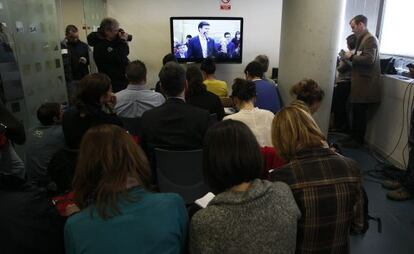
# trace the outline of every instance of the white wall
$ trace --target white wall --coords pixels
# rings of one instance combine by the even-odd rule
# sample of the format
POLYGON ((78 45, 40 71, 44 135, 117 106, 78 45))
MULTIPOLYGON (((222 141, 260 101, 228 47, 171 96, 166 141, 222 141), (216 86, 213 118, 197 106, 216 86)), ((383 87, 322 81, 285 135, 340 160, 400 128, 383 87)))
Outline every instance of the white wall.
POLYGON ((58 21, 60 28, 60 35, 63 40, 65 33, 65 29, 67 25, 72 24, 76 26, 79 30, 80 39, 86 43, 86 32, 82 28, 85 23, 84 17, 83 6, 83 0, 56 0, 56 4, 58 9, 58 21))
POLYGON ((162 65, 162 57, 170 51, 170 32, 169 17, 174 16, 206 16, 229 17, 244 17, 243 54, 243 64, 222 64, 218 65, 216 73, 217 78, 227 81, 230 87, 232 80, 236 77, 244 77, 243 69, 257 54, 267 54, 270 60, 269 76, 271 72, 271 67, 277 67, 279 60, 279 48, 281 24, 282 0, 264 0, 259 2, 248 0, 233 0, 231 11, 220 11, 219 1, 193 0, 162 0, 156 1, 150 0, 130 1, 108 0, 108 16, 116 18, 120 22, 120 26, 135 37, 130 44, 130 60, 140 59, 145 62, 148 70, 148 84, 153 87, 158 79, 158 73, 162 65))
POLYGON ((399 144, 390 159, 394 163, 398 164, 403 167, 404 163, 403 155, 406 163, 408 159, 408 146, 404 151, 404 148, 408 141, 409 121, 410 123, 411 110, 407 110, 408 105, 411 105, 414 93, 414 87, 407 81, 400 80, 391 76, 382 76, 382 97, 380 105, 372 111, 372 116, 368 123, 366 137, 367 141, 378 151, 385 156, 389 155, 392 151, 397 143, 402 127, 403 129, 402 136, 399 144))

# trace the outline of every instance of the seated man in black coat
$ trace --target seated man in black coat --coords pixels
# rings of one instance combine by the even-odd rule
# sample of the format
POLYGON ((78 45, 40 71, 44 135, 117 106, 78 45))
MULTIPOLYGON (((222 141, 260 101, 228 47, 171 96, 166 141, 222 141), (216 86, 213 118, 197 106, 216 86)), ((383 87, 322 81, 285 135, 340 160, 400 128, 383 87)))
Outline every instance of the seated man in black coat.
POLYGON ((147 153, 151 161, 151 148, 156 147, 164 148, 174 150, 179 150, 196 149, 202 147, 204 135, 209 125, 209 112, 205 110, 194 107, 185 103, 184 94, 186 83, 186 73, 183 67, 174 62, 168 62, 162 69, 159 75, 162 90, 167 98, 166 102, 162 105, 147 111, 142 116, 142 138, 141 143, 143 148, 147 153))

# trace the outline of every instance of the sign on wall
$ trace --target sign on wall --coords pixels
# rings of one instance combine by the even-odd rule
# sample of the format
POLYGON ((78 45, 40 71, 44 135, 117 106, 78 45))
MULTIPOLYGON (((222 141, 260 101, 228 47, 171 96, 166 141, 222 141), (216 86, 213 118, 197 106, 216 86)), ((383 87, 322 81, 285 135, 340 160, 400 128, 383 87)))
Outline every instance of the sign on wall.
POLYGON ((220 0, 220 9, 223 10, 231 10, 231 0, 220 0))

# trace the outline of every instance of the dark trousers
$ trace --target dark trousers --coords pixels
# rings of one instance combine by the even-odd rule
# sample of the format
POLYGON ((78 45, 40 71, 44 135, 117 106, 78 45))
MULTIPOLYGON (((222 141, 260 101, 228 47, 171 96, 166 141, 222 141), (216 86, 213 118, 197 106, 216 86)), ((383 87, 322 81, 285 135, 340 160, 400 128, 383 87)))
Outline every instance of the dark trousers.
POLYGON ((412 147, 411 147, 409 152, 409 156, 406 174, 405 178, 402 182, 403 186, 409 191, 412 193, 414 193, 414 148, 412 147))
POLYGON ((367 112, 368 106, 371 104, 363 103, 353 103, 352 106, 352 138, 357 142, 361 144, 363 144, 367 125, 367 112))
POLYGON ((332 106, 332 111, 334 115, 334 126, 336 129, 340 129, 345 130, 349 128, 348 119, 347 106, 347 102, 350 92, 351 83, 349 82, 342 82, 337 84, 334 89, 333 95, 332 106))

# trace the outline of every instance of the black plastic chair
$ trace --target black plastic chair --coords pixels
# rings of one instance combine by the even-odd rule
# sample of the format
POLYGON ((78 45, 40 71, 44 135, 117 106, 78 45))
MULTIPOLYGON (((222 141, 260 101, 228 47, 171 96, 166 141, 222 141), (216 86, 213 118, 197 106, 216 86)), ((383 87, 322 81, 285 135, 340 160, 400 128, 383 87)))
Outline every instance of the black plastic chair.
POLYGON ((160 192, 171 192, 178 193, 184 200, 186 204, 192 204, 197 199, 205 195, 209 190, 204 181, 202 170, 202 150, 175 151, 155 148, 156 169, 158 185, 160 192))

